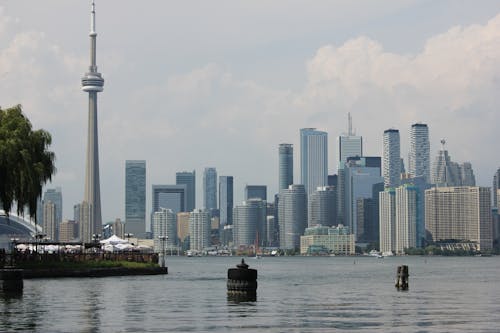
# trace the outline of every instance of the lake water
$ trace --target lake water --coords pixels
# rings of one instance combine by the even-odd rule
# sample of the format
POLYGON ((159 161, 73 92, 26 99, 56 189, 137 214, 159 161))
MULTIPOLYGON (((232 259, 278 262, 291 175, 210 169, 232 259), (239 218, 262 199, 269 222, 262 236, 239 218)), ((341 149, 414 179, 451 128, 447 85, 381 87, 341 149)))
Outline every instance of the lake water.
POLYGON ((257 302, 234 303, 226 298, 226 271, 240 262, 240 257, 168 257, 169 275, 159 276, 26 280, 22 296, 8 298, 0 294, 0 332, 24 331, 45 332, 363 332, 500 332, 500 257, 397 257, 380 259, 369 257, 268 257, 246 260, 250 267, 258 270, 257 302), (411 288, 407 291, 397 291, 394 286, 397 265, 409 265, 411 288))

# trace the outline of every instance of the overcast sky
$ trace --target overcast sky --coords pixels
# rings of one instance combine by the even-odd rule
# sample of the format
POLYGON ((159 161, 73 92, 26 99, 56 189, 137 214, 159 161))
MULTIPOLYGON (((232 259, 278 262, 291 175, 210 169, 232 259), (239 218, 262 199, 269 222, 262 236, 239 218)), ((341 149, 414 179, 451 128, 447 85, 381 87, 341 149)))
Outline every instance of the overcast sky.
MULTIPOLYGON (((168 1, 96 0, 97 65, 105 80, 104 92, 99 94, 99 141, 103 222, 124 217, 124 169, 127 158, 147 160, 147 213, 150 209, 151 184, 175 184, 175 171, 197 170, 197 206, 202 202, 201 186, 204 167, 216 167, 219 175, 233 175, 235 180, 235 203, 242 201, 244 184, 268 184, 268 198, 278 190, 278 145, 283 142, 294 143, 295 182, 299 182, 299 128, 316 127, 329 133, 329 174, 335 173, 337 152, 334 139, 347 129, 347 113, 351 112, 356 133, 363 136, 366 156, 380 156, 382 152, 382 134, 385 129, 398 128, 401 134, 401 153, 407 163, 410 124, 421 121, 429 125, 433 161, 441 138, 445 138, 452 161, 471 161, 479 185, 491 186, 493 174, 500 164, 498 150, 500 115, 500 1, 311 1, 168 1)), ((1 0, 0 5, 0 105, 4 108, 20 103, 35 128, 43 128, 52 133, 58 171, 49 187, 62 187, 65 218, 73 218, 73 204, 83 201, 88 102, 88 95, 80 90, 80 79, 89 66, 90 0, 1 0)))

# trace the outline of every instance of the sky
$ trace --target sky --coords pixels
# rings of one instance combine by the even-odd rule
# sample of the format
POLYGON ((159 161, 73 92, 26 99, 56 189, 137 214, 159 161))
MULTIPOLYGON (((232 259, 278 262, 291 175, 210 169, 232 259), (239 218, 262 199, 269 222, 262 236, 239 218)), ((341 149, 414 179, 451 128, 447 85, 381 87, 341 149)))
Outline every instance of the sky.
MULTIPOLYGON (((125 160, 142 158, 147 164, 147 213, 151 210, 151 184, 175 184, 175 172, 197 170, 197 207, 202 203, 202 175, 204 167, 216 167, 219 175, 234 176, 236 204, 242 202, 245 184, 268 184, 268 198, 278 189, 278 144, 294 143, 294 182, 299 183, 299 128, 314 127, 328 132, 329 174, 334 174, 337 164, 336 137, 347 130, 347 112, 351 113, 356 134, 363 136, 365 156, 381 156, 383 130, 390 128, 399 128, 401 136, 401 154, 407 164, 410 126, 420 121, 429 125, 432 160, 436 155, 443 137, 453 162, 472 162, 478 186, 491 186, 493 174, 500 165, 497 128, 500 120, 500 2, 496 0, 470 1, 401 0, 373 1, 326 1, 286 0, 264 1, 168 1, 96 0, 97 65, 105 80, 104 91, 98 96, 100 167, 103 222, 124 218, 125 160)), ((3 109, 20 103, 35 129, 42 128, 52 133, 57 172, 46 188, 61 187, 63 195, 63 217, 72 219, 74 204, 83 201, 88 108, 88 95, 80 90, 80 81, 89 64, 90 0, 0 0, 0 105, 3 109)))

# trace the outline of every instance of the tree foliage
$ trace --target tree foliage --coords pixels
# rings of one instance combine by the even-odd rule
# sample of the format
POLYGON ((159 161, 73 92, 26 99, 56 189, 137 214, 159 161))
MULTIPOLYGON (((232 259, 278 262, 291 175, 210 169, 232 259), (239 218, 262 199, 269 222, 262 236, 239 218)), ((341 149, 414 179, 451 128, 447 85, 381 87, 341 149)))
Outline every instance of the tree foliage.
POLYGON ((55 171, 55 154, 48 150, 52 140, 50 133, 44 130, 33 130, 30 120, 22 112, 21 104, 7 109, 0 109, 0 200, 4 211, 8 215, 14 203, 17 203, 17 214, 23 215, 24 209, 28 207, 29 214, 36 219, 37 200, 41 195, 43 185, 50 180, 55 171))

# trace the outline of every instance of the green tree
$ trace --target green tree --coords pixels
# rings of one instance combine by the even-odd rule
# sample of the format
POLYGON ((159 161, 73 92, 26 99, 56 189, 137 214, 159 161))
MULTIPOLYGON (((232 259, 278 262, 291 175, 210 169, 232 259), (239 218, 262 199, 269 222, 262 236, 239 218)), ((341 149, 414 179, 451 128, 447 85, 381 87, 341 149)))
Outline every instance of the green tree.
POLYGON ((43 185, 50 180, 56 170, 54 164, 56 155, 48 149, 51 143, 51 136, 46 130, 33 130, 30 120, 22 112, 21 104, 7 109, 0 109, 0 200, 4 211, 8 215, 14 203, 17 203, 17 214, 23 215, 24 209, 28 207, 29 214, 36 219, 37 200, 41 195, 43 185))

